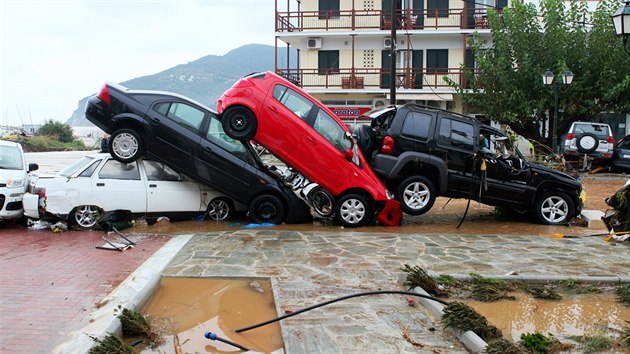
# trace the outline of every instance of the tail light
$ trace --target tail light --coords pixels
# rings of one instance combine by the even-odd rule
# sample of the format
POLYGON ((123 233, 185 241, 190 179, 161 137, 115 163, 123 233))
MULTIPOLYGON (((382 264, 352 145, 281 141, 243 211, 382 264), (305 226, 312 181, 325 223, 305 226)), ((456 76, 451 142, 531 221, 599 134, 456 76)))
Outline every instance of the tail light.
POLYGON ((575 136, 573 133, 569 133, 566 135, 566 139, 569 140, 573 139, 575 136))
POLYGON ((39 195, 40 198, 45 198, 46 196, 46 192, 45 188, 38 188, 36 187, 32 189, 31 193, 34 194, 39 195))
POLYGON ((104 84, 99 93, 97 97, 108 104, 109 105, 111 105, 111 101, 109 93, 109 89, 107 84, 104 84))
POLYGON ((394 140, 391 136, 388 136, 384 137, 381 149, 381 153, 388 155, 391 155, 393 152, 394 144, 394 140))
POLYGON ((607 138, 607 142, 610 143, 614 144, 615 142, 614 137, 612 136, 608 136, 607 138))

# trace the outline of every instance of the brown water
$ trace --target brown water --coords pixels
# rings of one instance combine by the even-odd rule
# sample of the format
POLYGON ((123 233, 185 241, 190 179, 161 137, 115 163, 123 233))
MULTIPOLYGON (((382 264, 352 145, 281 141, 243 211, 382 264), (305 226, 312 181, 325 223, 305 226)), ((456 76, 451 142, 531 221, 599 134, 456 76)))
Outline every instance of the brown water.
POLYGON ((149 301, 143 312, 164 325, 167 340, 160 349, 142 351, 146 353, 174 352, 173 335, 177 333, 182 353, 222 353, 241 352, 239 349, 219 341, 213 341, 205 338, 204 333, 210 331, 215 333, 220 337, 242 345, 256 352, 269 353, 284 347, 279 324, 275 323, 241 333, 235 333, 234 330, 277 317, 270 280, 243 278, 187 278, 163 277, 158 290, 149 301))
POLYGON ((621 331, 626 325, 625 321, 630 321, 630 308, 618 302, 614 294, 596 294, 578 295, 557 300, 539 300, 522 293, 515 293, 517 300, 503 300, 491 302, 465 301, 468 305, 487 318, 489 322, 501 330, 504 337, 516 341, 520 340, 520 334, 527 333, 540 332, 544 334, 551 333, 556 336, 587 335, 605 334, 606 329, 621 331))

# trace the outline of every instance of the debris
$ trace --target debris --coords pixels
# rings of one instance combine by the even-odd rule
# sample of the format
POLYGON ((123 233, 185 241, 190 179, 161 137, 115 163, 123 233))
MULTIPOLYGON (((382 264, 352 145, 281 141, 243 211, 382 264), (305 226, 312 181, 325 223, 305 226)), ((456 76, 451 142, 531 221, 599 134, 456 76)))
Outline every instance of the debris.
POLYGON ((156 222, 159 223, 169 223, 170 221, 170 219, 169 218, 165 216, 161 216, 160 218, 159 216, 156 222))
POLYGON ((43 220, 39 220, 35 221, 28 219, 27 223, 27 227, 32 230, 40 230, 49 229, 51 225, 51 223, 43 220))
POLYGON ((250 224, 243 226, 242 227, 242 228, 249 229, 263 227, 272 227, 276 226, 276 224, 270 223, 264 223, 258 224, 254 223, 250 223, 250 224))
POLYGON ((112 231, 115 229, 120 230, 131 227, 136 223, 132 216, 131 211, 127 210, 122 210, 118 209, 120 210, 107 211, 99 218, 98 222, 100 230, 107 232, 112 231))
POLYGON ((101 246, 96 246, 96 248, 110 250, 114 250, 123 251, 129 248, 133 248, 133 247, 138 244, 130 240, 121 233, 115 228, 113 228, 113 233, 109 231, 108 235, 115 234, 119 237, 125 241, 118 242, 110 240, 105 237, 101 237, 106 243, 101 246))
POLYGON ((64 222, 60 221, 56 223, 49 226, 54 233, 58 233, 69 230, 68 229, 67 224, 64 222))

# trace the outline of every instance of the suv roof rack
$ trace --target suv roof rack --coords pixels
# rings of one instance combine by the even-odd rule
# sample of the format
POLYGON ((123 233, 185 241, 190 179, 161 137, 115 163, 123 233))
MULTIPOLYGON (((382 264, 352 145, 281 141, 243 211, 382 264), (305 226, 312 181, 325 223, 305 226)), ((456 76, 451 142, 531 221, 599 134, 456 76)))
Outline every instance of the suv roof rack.
POLYGON ((437 111, 444 113, 473 121, 479 123, 481 123, 477 118, 460 113, 447 110, 430 106, 423 105, 414 103, 408 103, 404 104, 407 105, 414 106, 419 108, 428 110, 437 111))

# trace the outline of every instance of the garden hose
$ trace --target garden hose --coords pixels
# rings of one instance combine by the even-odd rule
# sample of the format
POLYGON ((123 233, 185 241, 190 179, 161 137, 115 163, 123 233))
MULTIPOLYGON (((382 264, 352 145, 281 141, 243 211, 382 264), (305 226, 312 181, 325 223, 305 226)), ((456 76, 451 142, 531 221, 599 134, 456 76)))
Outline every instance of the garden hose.
POLYGON ((204 337, 211 340, 215 340, 228 344, 244 351, 248 351, 251 350, 239 344, 226 339, 220 337, 215 334, 216 333, 210 332, 205 332, 204 337))
POLYGON ((414 292, 408 291, 386 290, 381 291, 376 291, 352 294, 317 304, 267 321, 257 324, 235 330, 236 333, 244 332, 250 330, 270 324, 314 309, 334 303, 340 301, 356 297, 372 295, 387 294, 399 294, 420 297, 438 302, 444 305, 448 305, 448 303, 440 299, 426 295, 421 294, 414 292))

